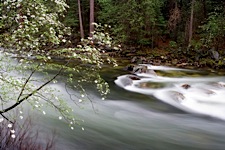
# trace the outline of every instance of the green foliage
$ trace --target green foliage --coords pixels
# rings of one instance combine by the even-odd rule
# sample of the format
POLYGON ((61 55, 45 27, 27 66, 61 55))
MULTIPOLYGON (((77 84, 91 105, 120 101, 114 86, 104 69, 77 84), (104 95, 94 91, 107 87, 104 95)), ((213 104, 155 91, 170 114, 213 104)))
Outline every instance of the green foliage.
POLYGON ((221 13, 213 12, 211 14, 210 12, 208 19, 207 18, 207 23, 202 26, 201 25, 202 32, 203 30, 202 38, 203 39, 201 39, 206 47, 210 47, 217 46, 223 44, 224 44, 225 32, 225 24, 223 20, 225 19, 224 16, 224 12, 221 13))
POLYGON ((99 12, 98 18, 99 22, 103 22, 112 25, 114 33, 114 34, 119 42, 132 43, 139 42, 137 43, 147 44, 152 43, 152 36, 155 36, 161 32, 159 26, 165 24, 162 14, 160 10, 163 4, 163 1, 155 0, 157 1, 147 0, 143 1, 139 2, 139 1, 132 0, 128 1, 130 2, 124 1, 99 0, 99 4, 102 9, 103 10, 99 12))
POLYGON ((45 48, 51 47, 55 45, 59 45, 60 43, 64 43, 66 40, 65 35, 70 35, 69 29, 64 26, 60 21, 59 23, 59 17, 63 15, 63 13, 66 9, 67 5, 64 0, 58 1, 47 2, 43 0, 37 0, 34 2, 28 0, 18 1, 7 1, 9 0, 3 2, 2 9, 2 21, 4 22, 3 27, 3 34, 1 34, 1 41, 2 41, 0 46, 9 48, 17 51, 21 53, 25 51, 33 53, 38 53, 40 54, 44 52, 45 48))
POLYGON ((107 48, 117 49, 119 48, 115 47, 115 43, 113 42, 111 37, 109 33, 107 32, 105 32, 105 28, 109 27, 106 24, 104 28, 101 24, 96 24, 95 22, 95 30, 92 38, 82 39, 81 44, 77 45, 77 47, 73 48, 67 48, 52 50, 50 51, 49 55, 55 56, 64 57, 68 58, 72 60, 77 59, 81 61, 82 63, 87 64, 87 63, 90 64, 95 65, 99 68, 101 68, 101 64, 102 66, 104 62, 111 63, 115 66, 117 65, 115 60, 113 58, 107 57, 106 59, 102 57, 102 51, 104 54, 104 50, 107 46, 107 48))
POLYGON ((169 44, 169 46, 173 48, 177 48, 177 43, 174 41, 170 41, 169 44))
POLYGON ((65 14, 65 17, 62 19, 64 24, 66 25, 64 26, 70 27, 75 30, 73 31, 75 32, 76 30, 74 29, 78 29, 79 20, 78 17, 78 10, 77 1, 68 1, 67 4, 69 5, 69 9, 68 7, 67 10, 65 14))

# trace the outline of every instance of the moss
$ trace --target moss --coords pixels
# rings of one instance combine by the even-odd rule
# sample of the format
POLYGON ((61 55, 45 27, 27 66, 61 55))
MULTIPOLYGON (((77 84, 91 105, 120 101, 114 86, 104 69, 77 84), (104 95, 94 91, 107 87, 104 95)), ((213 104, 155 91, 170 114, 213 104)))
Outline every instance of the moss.
POLYGON ((154 82, 156 83, 152 82, 143 82, 139 84, 138 87, 141 88, 148 88, 155 89, 162 88, 166 85, 164 83, 160 83, 154 82))

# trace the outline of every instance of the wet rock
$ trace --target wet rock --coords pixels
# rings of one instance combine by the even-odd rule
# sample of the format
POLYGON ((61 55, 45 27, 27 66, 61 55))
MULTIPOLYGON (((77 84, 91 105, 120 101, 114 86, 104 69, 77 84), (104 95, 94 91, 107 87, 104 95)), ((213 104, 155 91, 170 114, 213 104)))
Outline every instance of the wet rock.
POLYGON ((157 59, 153 61, 153 64, 157 66, 161 65, 162 63, 162 61, 157 59))
POLYGON ((138 65, 133 68, 133 73, 146 73, 148 69, 147 66, 138 65))
POLYGON ((131 63, 142 64, 147 62, 147 59, 146 58, 142 56, 140 57, 135 56, 131 59, 131 63))
POLYGON ((191 86, 188 84, 184 84, 180 87, 183 87, 185 89, 189 89, 191 86))
POLYGON ((211 53, 211 57, 217 61, 219 60, 219 53, 214 49, 216 48, 212 48, 210 51, 211 53))
POLYGON ((214 91, 205 89, 205 93, 209 95, 216 94, 214 91))
POLYGON ((133 82, 132 79, 130 79, 127 75, 125 78, 124 76, 121 80, 121 82, 124 87, 130 85, 132 85, 133 82))
POLYGON ((151 74, 152 75, 157 76, 156 72, 154 70, 150 69, 149 68, 146 72, 147 74, 151 74))
POLYGON ((156 82, 142 82, 137 86, 140 88, 146 88, 153 89, 157 89, 165 87, 165 84, 161 83, 156 83, 158 82, 154 83, 156 82))
POLYGON ((219 82, 218 81, 217 86, 221 88, 225 88, 225 83, 223 82, 219 82))
POLYGON ((131 63, 135 63, 137 59, 137 57, 135 56, 131 59, 131 63))
POLYGON ((156 75, 155 76, 157 75, 154 70, 150 69, 149 70, 147 66, 139 65, 137 67, 136 65, 133 69, 133 73, 144 73, 152 75, 156 75))
POLYGON ((150 69, 148 69, 148 67, 144 65, 129 65, 124 69, 127 70, 134 74, 137 73, 145 73, 151 75, 157 76, 156 72, 154 70, 150 69))
POLYGON ((199 89, 201 90, 199 94, 213 95, 217 93, 212 90, 208 89, 207 89, 203 87, 199 89))
POLYGON ((140 80, 140 78, 136 76, 127 76, 132 80, 140 80))
POLYGON ((134 68, 135 65, 130 65, 126 66, 125 70, 132 72, 134 68))
POLYGON ((222 88, 225 88, 225 83, 223 82, 213 82, 208 84, 211 86, 213 86, 213 88, 220 88, 218 89, 222 88))
POLYGON ((189 65, 188 63, 180 63, 182 64, 177 64, 178 67, 183 67, 189 65))
POLYGON ((178 102, 182 102, 185 98, 185 97, 182 93, 175 91, 171 91, 171 93, 170 93, 173 99, 178 102))
POLYGON ((174 65, 175 65, 179 62, 178 61, 177 59, 173 59, 171 63, 174 65))

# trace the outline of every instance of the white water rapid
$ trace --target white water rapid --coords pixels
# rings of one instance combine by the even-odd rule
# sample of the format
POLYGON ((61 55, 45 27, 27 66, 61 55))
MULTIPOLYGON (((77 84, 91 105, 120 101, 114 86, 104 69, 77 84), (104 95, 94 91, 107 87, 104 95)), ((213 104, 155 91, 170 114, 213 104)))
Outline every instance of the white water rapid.
MULTIPOLYGON (((218 118, 224 120, 225 120, 225 77, 221 76, 212 77, 206 76, 189 77, 191 76, 172 77, 168 77, 157 74, 158 76, 147 73, 135 73, 135 75, 131 75, 131 74, 119 76, 115 81, 116 84, 122 88, 129 91, 140 93, 148 95, 151 95, 164 102, 174 106, 187 112, 196 113, 218 118), (156 87, 151 85, 158 85, 162 85, 156 87)), ((170 67, 159 66, 155 66, 144 64, 141 65, 146 66, 148 70, 160 71, 165 73, 172 72, 177 72, 196 73, 195 70, 182 69, 170 67)))

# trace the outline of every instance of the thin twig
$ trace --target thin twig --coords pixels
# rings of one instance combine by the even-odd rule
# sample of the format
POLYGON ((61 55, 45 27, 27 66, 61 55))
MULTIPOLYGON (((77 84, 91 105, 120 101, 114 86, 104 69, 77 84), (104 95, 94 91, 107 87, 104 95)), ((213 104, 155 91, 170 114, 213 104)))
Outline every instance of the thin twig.
POLYGON ((24 91, 27 84, 33 75, 36 71, 36 69, 40 66, 40 64, 37 65, 39 66, 35 67, 37 68, 33 70, 29 76, 26 80, 22 87, 22 88, 19 95, 17 99, 17 103, 19 101, 23 93, 23 91, 24 91))
POLYGON ((35 90, 23 98, 17 101, 16 103, 9 107, 5 109, 0 111, 0 114, 2 114, 11 110, 19 105, 24 101, 28 99, 28 98, 32 96, 44 87, 51 82, 60 74, 62 73, 60 72, 62 72, 64 68, 62 67, 55 76, 43 84, 35 90))
POLYGON ((0 114, 2 117, 8 121, 13 124, 14 123, 7 118, 7 117, 2 114, 0 114))
POLYGON ((67 83, 65 83, 65 89, 67 93, 70 97, 70 98, 75 104, 76 105, 79 107, 80 107, 75 101, 73 98, 73 96, 77 98, 78 99, 79 99, 77 95, 73 94, 72 94, 69 92, 67 83))

